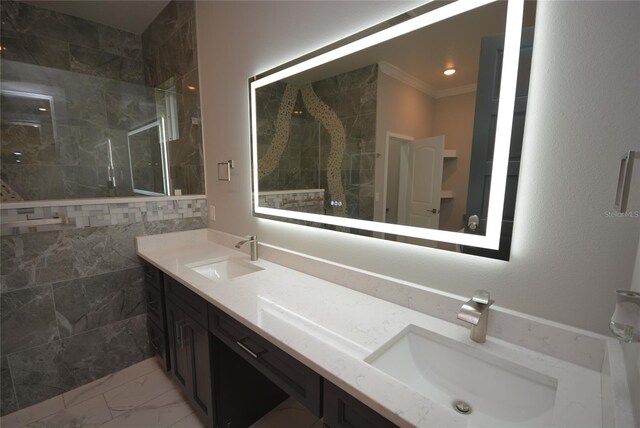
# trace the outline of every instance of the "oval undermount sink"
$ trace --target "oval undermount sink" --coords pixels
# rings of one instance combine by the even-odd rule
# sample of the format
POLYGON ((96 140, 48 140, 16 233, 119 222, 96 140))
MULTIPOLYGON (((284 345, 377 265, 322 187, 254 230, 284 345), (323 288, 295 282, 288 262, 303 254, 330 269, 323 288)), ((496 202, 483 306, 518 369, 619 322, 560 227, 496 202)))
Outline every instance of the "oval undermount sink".
POLYGON ((536 427, 552 425, 553 412, 557 386, 556 379, 467 345, 415 326, 411 325, 365 359, 370 364, 417 391, 427 398, 469 418, 469 427, 536 427))
POLYGON ((192 270, 205 277, 215 281, 222 281, 235 278, 259 271, 263 270, 263 268, 246 262, 242 260, 226 257, 187 265, 192 270))

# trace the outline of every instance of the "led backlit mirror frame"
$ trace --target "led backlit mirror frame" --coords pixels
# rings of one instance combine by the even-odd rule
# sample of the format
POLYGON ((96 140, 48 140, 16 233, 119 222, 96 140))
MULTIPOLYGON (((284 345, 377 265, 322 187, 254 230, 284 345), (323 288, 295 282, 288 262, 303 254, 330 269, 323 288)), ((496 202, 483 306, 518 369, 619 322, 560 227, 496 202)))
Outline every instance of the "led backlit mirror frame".
POLYGON ((511 137, 515 100, 524 6, 524 0, 508 0, 505 34, 505 40, 495 139, 495 148, 492 167, 486 232, 485 236, 410 226, 308 213, 259 206, 256 89, 356 52, 494 2, 499 0, 458 0, 413 18, 347 43, 334 49, 311 56, 284 68, 280 68, 273 72, 267 72, 249 81, 250 99, 250 114, 252 163, 253 205, 254 214, 305 221, 405 236, 448 243, 495 250, 499 248, 511 137))

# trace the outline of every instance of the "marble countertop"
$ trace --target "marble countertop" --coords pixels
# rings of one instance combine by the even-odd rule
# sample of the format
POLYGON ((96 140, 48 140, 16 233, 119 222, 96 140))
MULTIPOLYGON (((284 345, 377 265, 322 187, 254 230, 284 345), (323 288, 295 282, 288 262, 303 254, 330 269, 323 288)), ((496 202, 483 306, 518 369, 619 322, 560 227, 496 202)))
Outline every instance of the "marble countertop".
POLYGON ((299 360, 399 426, 470 427, 469 418, 458 414, 451 408, 436 403, 364 361, 366 357, 411 324, 442 335, 464 345, 529 368, 557 380, 557 389, 552 426, 602 427, 601 372, 521 347, 490 336, 485 344, 478 344, 469 340, 469 329, 264 260, 250 262, 247 255, 211 241, 206 230, 142 237, 136 239, 138 255, 176 279, 198 294, 299 360), (215 282, 197 273, 187 266, 226 256, 242 259, 263 268, 263 270, 225 281, 215 282))

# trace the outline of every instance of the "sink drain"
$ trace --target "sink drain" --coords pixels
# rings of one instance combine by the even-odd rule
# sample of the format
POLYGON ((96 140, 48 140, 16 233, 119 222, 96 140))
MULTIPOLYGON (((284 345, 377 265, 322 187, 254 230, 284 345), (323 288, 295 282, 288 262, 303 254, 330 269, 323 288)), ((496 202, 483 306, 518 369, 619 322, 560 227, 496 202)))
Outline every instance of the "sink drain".
POLYGON ((466 415, 472 413, 472 409, 470 405, 464 401, 460 400, 458 400, 453 403, 454 410, 455 409, 458 413, 466 415))

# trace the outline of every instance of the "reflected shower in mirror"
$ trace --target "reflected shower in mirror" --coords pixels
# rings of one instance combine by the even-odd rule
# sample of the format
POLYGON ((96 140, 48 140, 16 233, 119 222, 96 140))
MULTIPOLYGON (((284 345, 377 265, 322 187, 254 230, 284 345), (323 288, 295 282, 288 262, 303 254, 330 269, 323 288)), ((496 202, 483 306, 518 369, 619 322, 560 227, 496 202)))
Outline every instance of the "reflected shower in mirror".
MULTIPOLYGON (((473 232, 484 235, 487 215, 480 207, 488 205, 500 83, 502 55, 507 17, 507 2, 498 1, 483 5, 371 46, 279 79, 270 78, 295 62, 257 77, 254 94, 255 110, 254 139, 257 162, 257 213, 263 208, 315 214, 452 232, 464 232, 472 213, 481 219, 473 232), (259 83, 266 77, 270 83, 259 83)), ((525 54, 520 59, 518 86, 526 99, 529 63, 525 54)), ((534 27, 535 2, 525 2, 521 28, 534 27)), ((416 239, 385 232, 382 238, 410 242, 416 239)), ((373 235, 378 228, 372 227, 356 232, 373 235)), ((514 119, 514 133, 521 133, 521 123, 514 119)), ((418 15, 409 11, 408 18, 418 15)))
POLYGON ((171 2, 157 19, 149 18, 149 25, 138 34, 122 30, 31 4, 9 0, 2 2, 3 24, 0 57, 0 177, 2 181, 2 202, 141 196, 204 195, 204 173, 199 94, 193 2, 171 2))

